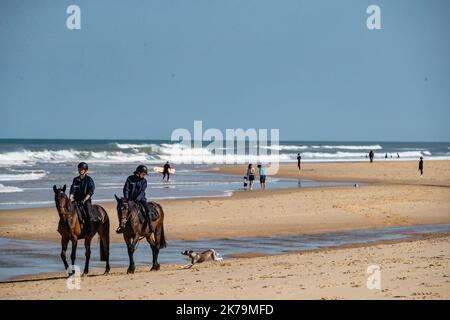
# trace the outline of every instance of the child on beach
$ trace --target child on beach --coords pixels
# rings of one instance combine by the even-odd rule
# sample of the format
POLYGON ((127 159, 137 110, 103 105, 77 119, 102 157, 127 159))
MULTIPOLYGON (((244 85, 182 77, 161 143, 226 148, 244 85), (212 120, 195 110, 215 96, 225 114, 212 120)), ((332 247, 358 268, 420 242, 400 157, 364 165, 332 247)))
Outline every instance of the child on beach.
POLYGON ((252 190, 254 179, 255 181, 255 170, 252 166, 252 164, 249 164, 248 167, 247 171, 248 181, 248 190, 252 190))

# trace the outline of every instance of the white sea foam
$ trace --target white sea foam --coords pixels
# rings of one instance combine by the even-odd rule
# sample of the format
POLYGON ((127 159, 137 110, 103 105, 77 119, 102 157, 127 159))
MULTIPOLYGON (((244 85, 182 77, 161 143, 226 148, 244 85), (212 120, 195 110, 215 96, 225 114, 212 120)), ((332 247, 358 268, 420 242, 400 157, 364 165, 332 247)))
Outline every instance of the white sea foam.
POLYGON ((154 144, 128 144, 114 143, 115 146, 120 149, 131 149, 135 150, 143 148, 158 148, 158 145, 154 144))
POLYGON ((2 184, 0 184, 0 193, 10 193, 21 192, 24 190, 22 189, 17 187, 9 186, 5 186, 2 184))
POLYGON ((313 146, 325 149, 334 149, 353 150, 380 150, 384 148, 378 144, 374 145, 364 146, 313 146))
POLYGON ((0 165, 4 166, 43 163, 55 163, 74 162, 83 160, 84 161, 108 163, 146 162, 152 162, 155 158, 145 153, 127 153, 119 151, 114 152, 102 151, 99 152, 85 151, 72 150, 59 150, 55 151, 51 150, 35 151, 26 150, 13 152, 0 153, 0 165))
POLYGON ((278 151, 287 150, 293 151, 298 150, 304 150, 310 148, 309 146, 299 145, 300 146, 294 145, 271 145, 273 146, 269 146, 261 147, 265 149, 278 151))
POLYGON ((0 181, 22 181, 39 180, 43 178, 47 175, 47 172, 46 172, 42 170, 32 170, 30 171, 22 171, 25 173, 13 174, 0 174, 0 181))
MULTIPOLYGON (((38 163, 59 163, 83 161, 101 164, 126 163, 136 163, 159 164, 167 160, 176 163, 197 163, 212 164, 258 162, 289 162, 296 159, 297 152, 301 152, 303 159, 323 159, 329 161, 351 158, 355 159, 364 158, 367 154, 366 150, 379 150, 384 148, 380 144, 370 145, 278 145, 262 147, 273 152, 267 155, 241 155, 230 152, 221 152, 225 149, 208 150, 208 148, 196 147, 189 147, 178 143, 146 144, 125 144, 115 143, 117 147, 124 151, 81 151, 72 149, 64 150, 50 150, 32 151, 26 150, 0 153, 0 166, 27 165, 34 165, 38 163), (285 151, 278 155, 272 153, 275 151, 285 151), (144 148, 152 148, 146 152, 144 148)), ((399 150, 400 158, 411 158, 423 156, 435 157, 427 150, 399 150)), ((377 152, 376 157, 383 157, 385 152, 377 152)), ((397 151, 390 151, 395 158, 397 151)))

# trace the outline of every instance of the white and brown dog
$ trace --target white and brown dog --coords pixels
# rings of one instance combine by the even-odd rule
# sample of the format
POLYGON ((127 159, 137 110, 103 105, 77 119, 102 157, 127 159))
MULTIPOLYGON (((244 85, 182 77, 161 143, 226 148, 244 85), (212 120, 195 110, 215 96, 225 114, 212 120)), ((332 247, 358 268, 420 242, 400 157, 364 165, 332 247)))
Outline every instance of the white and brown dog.
POLYGON ((187 250, 183 252, 180 253, 191 258, 191 263, 188 264, 184 266, 182 266, 183 269, 187 269, 192 267, 193 265, 197 263, 201 263, 207 261, 207 260, 218 261, 223 264, 223 258, 219 256, 219 255, 214 249, 210 249, 200 253, 192 251, 193 250, 187 250))

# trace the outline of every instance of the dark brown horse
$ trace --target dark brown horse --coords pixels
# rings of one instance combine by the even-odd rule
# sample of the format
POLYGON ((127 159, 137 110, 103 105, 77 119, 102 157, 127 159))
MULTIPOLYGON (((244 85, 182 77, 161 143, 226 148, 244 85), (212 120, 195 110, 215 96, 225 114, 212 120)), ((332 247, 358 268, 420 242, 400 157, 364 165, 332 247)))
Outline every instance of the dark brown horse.
POLYGON ((152 252, 152 271, 156 271, 160 269, 158 261, 159 250, 166 247, 166 243, 163 224, 164 220, 164 212, 161 206, 155 202, 149 202, 150 206, 152 206, 159 212, 159 217, 156 221, 152 221, 152 225, 155 231, 155 234, 150 233, 150 229, 147 222, 141 223, 139 216, 139 209, 137 205, 132 202, 125 201, 124 198, 119 198, 116 194, 115 196, 117 203, 117 210, 119 218, 121 224, 125 226, 123 236, 127 246, 129 258, 129 265, 127 273, 134 273, 135 269, 133 254, 139 241, 145 237, 150 245, 152 252))
POLYGON ((70 240, 72 244, 71 258, 72 266, 75 264, 77 244, 79 239, 85 239, 86 260, 83 275, 87 275, 89 271, 89 261, 91 252, 90 248, 92 239, 98 232, 100 240, 100 255, 101 261, 106 261, 105 274, 108 274, 110 270, 109 259, 109 254, 110 236, 109 232, 110 226, 109 218, 105 209, 98 205, 93 205, 93 210, 96 210, 100 221, 93 223, 93 230, 88 235, 84 234, 82 226, 79 220, 76 208, 65 193, 66 189, 66 184, 61 188, 53 187, 55 195, 55 203, 59 216, 58 231, 61 235, 61 242, 62 248, 61 255, 66 271, 69 267, 66 257, 66 251, 70 240))

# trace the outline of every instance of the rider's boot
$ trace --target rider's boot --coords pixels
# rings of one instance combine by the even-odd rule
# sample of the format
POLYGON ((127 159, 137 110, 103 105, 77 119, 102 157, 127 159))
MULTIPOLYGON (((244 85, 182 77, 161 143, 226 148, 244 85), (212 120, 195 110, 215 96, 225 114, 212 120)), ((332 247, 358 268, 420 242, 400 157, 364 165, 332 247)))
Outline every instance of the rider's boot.
POLYGON ((149 227, 150 231, 150 233, 154 233, 155 232, 154 227, 151 223, 152 221, 151 214, 150 212, 146 212, 146 217, 147 223, 149 227))
POLYGON ((117 233, 119 234, 124 232, 125 226, 121 224, 120 224, 116 230, 116 234, 117 233))

